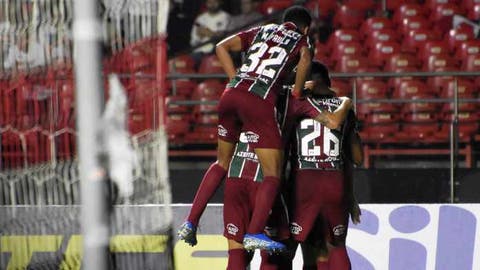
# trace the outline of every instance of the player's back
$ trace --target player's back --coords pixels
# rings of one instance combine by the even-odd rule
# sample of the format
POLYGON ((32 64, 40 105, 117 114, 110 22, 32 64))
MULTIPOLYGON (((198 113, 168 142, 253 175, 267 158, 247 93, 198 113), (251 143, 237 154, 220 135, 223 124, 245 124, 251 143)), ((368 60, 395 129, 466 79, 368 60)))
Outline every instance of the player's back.
POLYGON ((308 47, 308 38, 296 30, 296 26, 292 23, 278 24, 269 24, 261 27, 253 28, 238 35, 242 40, 243 47, 246 51, 245 61, 230 84, 230 86, 244 88, 253 93, 267 100, 275 101, 284 79, 293 69, 297 65, 300 55, 300 50, 303 46, 308 47))
MULTIPOLYGON (((353 115, 349 115, 348 119, 342 124, 340 128, 336 130, 332 130, 323 125, 319 122, 313 119, 299 115, 296 125, 292 145, 293 157, 295 166, 299 169, 329 169, 338 170, 343 168, 343 144, 346 135, 350 132, 354 125, 355 120, 353 115)), ((307 102, 320 111, 328 111, 333 112, 341 105, 342 101, 339 97, 309 97, 304 100, 298 102, 307 102)))

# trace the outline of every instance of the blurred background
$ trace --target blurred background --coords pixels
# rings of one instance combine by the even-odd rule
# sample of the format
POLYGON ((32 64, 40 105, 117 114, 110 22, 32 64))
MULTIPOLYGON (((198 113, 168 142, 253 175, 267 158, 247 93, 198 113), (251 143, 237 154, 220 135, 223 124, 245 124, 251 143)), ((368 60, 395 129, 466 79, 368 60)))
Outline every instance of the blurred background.
MULTIPOLYGON (((314 17, 310 36, 315 49, 315 57, 330 68, 334 90, 339 94, 354 98, 364 150, 364 164, 356 169, 354 186, 361 203, 426 202, 471 202, 480 200, 472 193, 480 188, 479 141, 480 42, 479 37, 480 2, 475 0, 346 0, 342 1, 244 0, 179 0, 169 1, 167 36, 158 35, 158 2, 154 0, 107 0, 97 2, 102 22, 103 73, 119 73, 128 96, 128 127, 134 142, 141 143, 145 136, 159 127, 158 104, 165 102, 168 111, 167 124, 173 202, 190 203, 207 164, 214 160, 217 122, 216 104, 224 88, 226 78, 216 56, 212 54, 213 44, 228 35, 252 26, 272 22, 278 22, 284 9, 294 4, 306 5, 314 17), (165 60, 157 59, 158 41, 167 39, 168 67, 166 88, 160 90, 158 79, 159 65, 165 60)), ((29 177, 18 180, 18 172, 36 172, 49 164, 69 177, 56 177, 56 182, 74 184, 74 173, 67 164, 75 160, 77 149, 75 141, 75 93, 72 67, 74 51, 72 40, 73 5, 71 0, 38 0, 20 1, 0 0, 0 122, 2 186, 0 204, 32 203, 21 187, 13 187, 29 177), (17 172, 14 180, 8 172, 17 172)), ((221 191, 213 200, 221 203, 221 191)), ((238 65, 243 55, 234 55, 238 65)), ((39 187, 49 181, 43 179, 39 187)), ((49 187, 41 187, 48 193, 49 187)))

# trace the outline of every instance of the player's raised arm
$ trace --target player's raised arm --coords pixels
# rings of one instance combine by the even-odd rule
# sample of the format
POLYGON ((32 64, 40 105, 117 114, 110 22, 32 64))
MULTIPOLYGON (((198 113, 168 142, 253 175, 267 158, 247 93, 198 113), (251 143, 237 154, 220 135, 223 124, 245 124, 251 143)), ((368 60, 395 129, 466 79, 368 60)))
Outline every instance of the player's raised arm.
POLYGON ((241 51, 242 47, 242 41, 240 37, 236 35, 233 35, 226 38, 219 42, 216 46, 216 54, 219 60, 229 79, 231 79, 235 76, 236 70, 232 59, 229 52, 232 51, 241 51))
POLYGON ((337 129, 343 122, 347 116, 349 111, 352 107, 352 101, 350 98, 346 97, 339 97, 343 100, 340 106, 332 113, 327 111, 322 111, 316 118, 315 116, 315 120, 321 123, 330 129, 337 129))
POLYGON ((297 70, 295 79, 295 83, 293 91, 293 95, 296 97, 300 97, 308 74, 309 74, 310 70, 311 60, 311 54, 309 49, 306 46, 301 48, 300 53, 300 58, 297 66, 297 70))

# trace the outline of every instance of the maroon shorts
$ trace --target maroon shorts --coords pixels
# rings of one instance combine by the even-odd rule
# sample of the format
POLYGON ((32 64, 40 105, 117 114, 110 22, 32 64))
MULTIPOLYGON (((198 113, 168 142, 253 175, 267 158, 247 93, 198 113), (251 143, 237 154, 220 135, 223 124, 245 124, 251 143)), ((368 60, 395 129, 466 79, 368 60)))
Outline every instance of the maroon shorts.
POLYGON ((225 182, 224 193, 224 205, 223 209, 224 227, 224 235, 227 239, 231 239, 240 243, 242 243, 245 234, 250 222, 254 207, 257 189, 261 184, 252 180, 239 178, 227 178, 225 182))
MULTIPOLYGON (((224 236, 229 239, 242 243, 245 234, 249 225, 255 205, 257 190, 261 183, 250 179, 236 178, 226 178, 224 190, 224 205, 223 209, 224 227, 224 236)), ((276 240, 283 240, 288 239, 290 235, 289 230, 288 214, 286 210, 286 206, 282 198, 278 196, 273 207, 265 230, 276 240)))
POLYGON ((246 141, 255 148, 271 148, 280 149, 282 145, 281 142, 281 133, 276 114, 276 109, 274 105, 258 96, 240 88, 227 88, 223 93, 219 103, 218 111, 219 115, 218 135, 220 139, 233 143, 239 141, 239 136, 241 132, 246 132, 246 141))
POLYGON ((348 219, 348 212, 344 198, 344 175, 342 171, 312 170, 307 169, 305 170, 298 170, 296 174, 295 195, 293 210, 293 216, 290 227, 293 238, 299 242, 303 242, 312 230, 316 220, 319 216, 325 221, 326 235, 325 237, 331 241, 341 241, 345 239, 347 231, 348 219))

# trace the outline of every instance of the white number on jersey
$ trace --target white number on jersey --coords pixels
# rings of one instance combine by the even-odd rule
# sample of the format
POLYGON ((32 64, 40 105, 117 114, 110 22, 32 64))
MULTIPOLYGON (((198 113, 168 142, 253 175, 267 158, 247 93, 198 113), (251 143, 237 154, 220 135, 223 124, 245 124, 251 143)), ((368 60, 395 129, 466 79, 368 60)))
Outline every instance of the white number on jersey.
POLYGON ((276 70, 271 66, 276 66, 282 64, 287 55, 286 50, 282 48, 277 46, 269 48, 266 43, 255 43, 249 48, 253 53, 249 54, 248 60, 240 69, 241 72, 250 72, 255 71, 256 74, 265 76, 273 79, 276 74, 276 70), (267 49, 270 56, 268 59, 263 59, 261 62, 260 60, 264 55, 267 51, 267 49))
MULTIPOLYGON (((305 119, 301 121, 300 126, 301 129, 309 129, 310 126, 313 126, 313 131, 301 138, 301 156, 319 156, 321 153, 321 147, 316 145, 315 144, 315 139, 321 136, 322 125, 318 122, 312 119, 305 119)), ((339 139, 333 134, 329 128, 323 126, 323 153, 330 157, 337 157, 339 154, 339 139), (332 147, 332 142, 333 144, 333 150, 332 147)))

